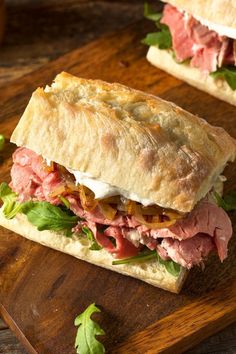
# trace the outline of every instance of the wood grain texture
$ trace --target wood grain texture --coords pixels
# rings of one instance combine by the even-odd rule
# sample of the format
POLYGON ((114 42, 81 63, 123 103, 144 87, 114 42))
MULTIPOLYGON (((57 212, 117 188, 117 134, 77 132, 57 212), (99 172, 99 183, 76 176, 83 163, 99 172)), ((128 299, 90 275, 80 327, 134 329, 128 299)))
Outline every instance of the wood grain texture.
POLYGON ((164 353, 168 354, 175 353, 179 353, 197 343, 199 338, 206 338, 217 330, 223 329, 225 325, 235 320, 236 316, 236 307, 234 304, 236 297, 236 280, 224 287, 225 293, 224 301, 222 301, 222 290, 216 291, 201 298, 176 311, 172 314, 162 319, 140 332, 129 338, 114 351, 118 354, 130 354, 134 352, 139 353, 152 353, 154 348, 157 353, 164 353), (188 323, 188 330, 186 332, 186 323, 188 323), (173 323, 176 329, 173 332, 173 323))
MULTIPOLYGON (((213 256, 203 274, 198 268, 192 271, 180 296, 170 294, 133 279, 124 277, 79 261, 68 256, 32 243, 6 230, 2 230, 0 245, 0 293, 1 311, 7 321, 32 353, 74 353, 73 344, 75 333, 73 322, 75 315, 83 310, 90 303, 95 301, 103 311, 98 318, 107 334, 103 342, 109 350, 114 349, 117 342, 124 340, 151 325, 155 326, 166 318, 177 311, 184 311, 184 307, 200 301, 203 295, 206 304, 212 300, 212 290, 217 289, 221 294, 218 305, 220 309, 223 300, 226 310, 228 302, 233 314, 236 306, 225 298, 224 287, 235 278, 236 262, 234 255, 236 250, 235 238, 231 243, 229 259, 222 266, 213 256)), ((128 30, 120 32, 117 41, 117 35, 112 35, 73 52, 49 64, 35 73, 0 90, 1 111, 0 130, 9 137, 33 89, 48 82, 62 69, 81 76, 116 81, 156 94, 173 101, 195 113, 205 117, 209 122, 224 126, 236 138, 236 128, 234 122, 236 112, 235 108, 200 92, 150 66, 145 59, 146 48, 139 43, 147 30, 147 23, 139 23, 128 30)), ((9 143, 3 154, 1 168, 1 180, 9 180, 10 157, 14 148, 9 143)), ((235 164, 228 167, 227 174, 229 180, 226 185, 227 189, 235 188, 234 176, 236 168, 235 164)), ((182 329, 191 334, 192 324, 186 311, 181 318, 185 325, 182 329)), ((194 306, 199 328, 204 328, 206 319, 201 322, 201 312, 194 306)), ((183 349, 204 338, 205 331, 192 341, 181 344, 183 349)), ((168 333, 176 331, 176 324, 168 322, 168 333)), ((234 319, 222 316, 222 327, 234 319)), ((220 328, 212 326, 212 331, 220 328)), ((232 216, 235 224, 235 216, 232 216)))
POLYGON ((38 68, 63 54, 81 46, 93 40, 110 31, 118 30, 128 24, 142 18, 143 14, 143 0, 134 1, 130 0, 125 1, 115 0, 117 1, 61 0, 6 0, 7 14, 7 20, 6 31, 0 54, 0 85, 4 85, 9 82, 29 72, 38 68))

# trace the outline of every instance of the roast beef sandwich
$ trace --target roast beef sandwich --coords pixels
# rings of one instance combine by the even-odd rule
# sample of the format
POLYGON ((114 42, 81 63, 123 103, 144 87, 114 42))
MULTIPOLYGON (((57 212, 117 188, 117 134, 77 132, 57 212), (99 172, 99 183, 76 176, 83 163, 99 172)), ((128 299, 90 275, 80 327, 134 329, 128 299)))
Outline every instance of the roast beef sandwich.
POLYGON ((24 113, 13 133, 11 139, 18 147, 14 153, 10 184, 3 182, 0 189, 0 197, 3 203, 0 215, 0 224, 32 240, 100 266, 137 278, 172 292, 179 292, 189 269, 195 266, 202 266, 211 253, 215 253, 221 262, 227 257, 228 242, 232 235, 231 221, 225 211, 216 204, 214 194, 221 195, 223 179, 222 173, 227 163, 234 160, 236 152, 236 142, 221 128, 213 127, 203 120, 162 99, 120 85, 78 78, 66 73, 60 73, 51 87, 39 88, 34 92, 24 113))
POLYGON ((150 47, 146 58, 154 65, 183 80, 194 86, 236 106, 236 6, 236 2, 228 0, 219 0, 215 1, 211 0, 198 1, 178 0, 166 0, 162 14, 155 13, 147 3, 145 6, 145 16, 156 23, 153 33, 148 34, 144 41, 150 47))

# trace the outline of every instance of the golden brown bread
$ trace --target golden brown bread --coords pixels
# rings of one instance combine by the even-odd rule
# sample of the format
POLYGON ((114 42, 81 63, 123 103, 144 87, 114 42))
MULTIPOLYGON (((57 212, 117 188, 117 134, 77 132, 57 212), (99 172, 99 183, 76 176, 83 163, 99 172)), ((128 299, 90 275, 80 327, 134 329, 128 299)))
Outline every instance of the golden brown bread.
POLYGON ((209 75, 203 75, 201 71, 197 68, 192 67, 187 63, 178 63, 173 59, 173 55, 171 51, 166 50, 162 50, 155 46, 151 46, 148 51, 147 56, 147 60, 153 65, 159 68, 180 79, 185 81, 189 84, 214 96, 233 105, 236 105, 236 91, 233 91, 225 80, 220 78, 216 79, 209 75))
POLYGON ((236 28, 236 1, 232 0, 199 0, 195 1, 183 0, 166 0, 163 2, 171 4, 176 7, 186 11, 191 14, 195 17, 199 17, 207 20, 213 23, 220 24, 229 27, 236 28))
POLYGON ((139 279, 157 287, 176 293, 180 291, 189 271, 182 267, 179 276, 175 277, 166 271, 165 267, 156 261, 149 261, 148 263, 134 264, 112 265, 113 258, 111 254, 104 250, 96 251, 92 251, 89 249, 90 245, 90 241, 80 236, 73 235, 72 237, 67 237, 61 234, 47 230, 43 231, 39 231, 27 220, 26 216, 22 214, 18 214, 11 220, 5 218, 0 208, 0 225, 27 238, 28 239, 73 256, 79 259, 84 260, 98 266, 109 269, 113 271, 139 279))
POLYGON ((85 172, 102 181, 130 192, 164 207, 186 212, 190 211, 198 201, 206 195, 229 160, 234 160, 236 152, 236 142, 221 128, 213 127, 203 120, 164 100, 126 87, 118 84, 111 84, 100 81, 88 80, 75 77, 66 73, 62 73, 56 77, 54 84, 44 90, 40 88, 35 91, 25 111, 10 140, 19 146, 24 146, 49 159, 71 169, 85 172))

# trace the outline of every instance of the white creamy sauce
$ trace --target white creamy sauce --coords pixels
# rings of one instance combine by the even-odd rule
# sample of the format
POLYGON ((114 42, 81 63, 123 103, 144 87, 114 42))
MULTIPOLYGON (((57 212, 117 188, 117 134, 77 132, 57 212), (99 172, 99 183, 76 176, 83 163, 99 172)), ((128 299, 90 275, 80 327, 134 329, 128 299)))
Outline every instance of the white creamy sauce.
POLYGON ((90 174, 82 172, 69 169, 68 170, 69 172, 74 175, 76 182, 76 184, 80 184, 85 186, 89 188, 95 194, 95 198, 97 199, 101 199, 106 198, 113 196, 120 195, 126 198, 131 200, 136 201, 146 206, 153 204, 155 204, 154 202, 148 199, 141 198, 134 193, 129 192, 104 182, 102 182, 92 177, 90 174))
MULTIPOLYGON (((145 206, 157 204, 149 199, 141 198, 134 193, 125 190, 111 185, 107 183, 100 181, 94 178, 89 174, 84 172, 76 171, 68 168, 67 170, 74 175, 77 184, 83 185, 90 189, 95 195, 95 199, 102 199, 110 197, 119 195, 131 200, 138 202, 145 206)), ((220 191, 221 187, 223 190, 223 183, 226 179, 222 174, 217 179, 214 185, 215 189, 220 191)), ((47 165, 50 166, 52 160, 46 159, 48 158, 43 157, 47 165)), ((223 193, 218 193, 221 194, 223 193)))

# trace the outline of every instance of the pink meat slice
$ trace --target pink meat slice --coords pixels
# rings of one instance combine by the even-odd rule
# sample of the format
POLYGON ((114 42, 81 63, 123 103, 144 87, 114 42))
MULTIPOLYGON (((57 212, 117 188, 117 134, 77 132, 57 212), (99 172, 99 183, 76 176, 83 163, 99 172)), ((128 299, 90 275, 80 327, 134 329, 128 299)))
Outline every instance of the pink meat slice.
MULTIPOLYGON (((229 240, 232 235, 232 227, 231 222, 227 214, 220 208, 214 204, 205 200, 201 202, 184 218, 178 221, 171 227, 164 229, 149 229, 137 221, 134 216, 130 216, 118 211, 116 217, 112 220, 106 219, 100 211, 98 207, 91 211, 85 211, 82 207, 78 196, 71 195, 67 195, 70 205, 72 211, 86 222, 93 232, 98 243, 118 258, 124 258, 137 254, 139 250, 137 246, 137 241, 141 245, 145 245, 151 249, 157 248, 160 254, 163 259, 170 258, 181 264, 186 264, 187 267, 201 263, 208 253, 216 248, 218 252, 220 260, 223 261, 227 255, 227 247, 229 240), (130 238, 130 232, 136 230, 140 238, 132 244, 132 238, 130 238), (100 233, 97 229, 97 224, 106 225, 108 226, 104 233, 100 233), (116 247, 112 243, 110 237, 116 238, 116 247)), ((53 204, 59 204, 60 200, 51 197, 49 194, 64 182, 58 171, 50 172, 46 171, 43 159, 35 153, 25 148, 21 148, 16 150, 13 156, 13 164, 11 172, 12 179, 11 184, 12 189, 18 194, 21 201, 32 199, 42 201, 46 200, 53 204)))
POLYGON ((163 259, 172 259, 177 263, 189 269, 194 265, 199 265, 205 260, 209 253, 215 249, 215 246, 212 239, 206 235, 202 234, 198 234, 192 238, 181 241, 170 238, 163 239, 160 245, 157 246, 157 250, 160 255, 163 259))
POLYGON ((21 202, 26 201, 31 199, 35 199, 41 201, 47 201, 53 204, 59 204, 59 199, 50 197, 50 194, 58 187, 63 183, 62 179, 57 171, 51 172, 46 171, 45 166, 43 162, 43 158, 38 155, 32 151, 28 149, 24 148, 18 148, 13 155, 13 165, 11 171, 11 187, 13 191, 19 194, 19 199, 21 202))
POLYGON ((204 47, 199 49, 198 49, 194 55, 190 63, 191 66, 194 67, 200 68, 202 72, 207 73, 213 72, 217 70, 217 63, 219 52, 219 50, 213 47, 207 48, 209 47, 204 47))
POLYGON ((227 249, 228 243, 232 235, 232 225, 230 220, 227 214, 223 209, 212 203, 207 201, 202 201, 184 218, 178 221, 172 226, 168 228, 156 230, 151 230, 150 235, 154 238, 167 238, 176 239, 181 241, 193 238, 196 234, 204 234, 210 236, 213 240, 217 248, 218 254, 221 261, 223 261, 227 256, 227 249))
POLYGON ((118 227, 110 226, 102 233, 98 231, 96 223, 89 221, 82 223, 85 224, 90 228, 93 233, 96 240, 100 246, 101 246, 114 256, 114 258, 122 259, 124 258, 128 258, 136 255, 139 253, 140 249, 139 247, 135 247, 132 243, 125 239, 123 234, 122 232, 122 228, 118 227), (115 239, 115 244, 111 243, 111 238, 115 239))
POLYGON ((177 61, 182 61, 187 59, 193 56, 194 52, 193 53, 193 48, 194 42, 188 34, 185 27, 184 15, 173 6, 167 4, 164 8, 163 16, 160 23, 165 24, 169 27, 171 34, 172 38, 172 42, 176 57, 177 61))
POLYGON ((167 4, 164 8, 163 15, 161 22, 169 27, 172 37, 173 47, 177 60, 182 61, 187 59, 191 59, 191 66, 199 68, 203 73, 209 73, 217 70, 217 63, 220 68, 224 64, 234 64, 233 57, 234 59, 232 41, 223 36, 219 36, 215 31, 210 30, 190 15, 187 15, 180 11, 172 5, 167 4))

